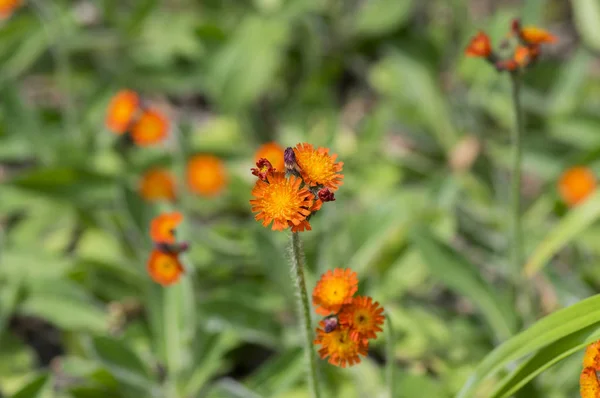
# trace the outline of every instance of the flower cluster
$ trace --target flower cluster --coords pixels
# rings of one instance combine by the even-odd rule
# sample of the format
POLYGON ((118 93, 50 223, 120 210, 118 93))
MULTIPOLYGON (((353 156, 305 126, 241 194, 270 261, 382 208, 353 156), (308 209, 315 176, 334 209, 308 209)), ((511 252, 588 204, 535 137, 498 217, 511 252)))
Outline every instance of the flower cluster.
POLYGON ((555 43, 558 39, 547 31, 534 26, 521 27, 520 20, 516 19, 512 21, 509 37, 514 39, 514 45, 510 46, 508 41, 504 42, 501 47, 503 48, 511 48, 507 56, 502 56, 492 48, 491 42, 489 37, 485 32, 481 31, 472 38, 465 51, 466 56, 484 58, 499 71, 504 71, 515 72, 525 68, 535 62, 541 54, 541 45, 548 43, 555 43))
POLYGON ((319 354, 322 359, 329 357, 328 363, 342 367, 351 366, 360 362, 359 354, 366 357, 368 350, 368 341, 377 337, 377 333, 382 331, 381 327, 384 322, 383 308, 370 297, 362 296, 354 296, 358 289, 358 283, 357 274, 351 270, 338 268, 323 274, 313 290, 312 301, 317 313, 326 317, 320 323, 314 345, 320 345, 319 354))
POLYGON ((121 90, 112 98, 109 105, 105 123, 107 128, 114 133, 120 135, 125 135, 129 138, 136 144, 140 146, 146 146, 158 143, 167 137, 169 126, 167 118, 159 110, 145 105, 136 92, 129 90, 121 90))
POLYGON ((587 167, 581 166, 576 166, 566 170, 560 177, 558 183, 558 191, 560 196, 564 203, 571 207, 575 206, 581 203, 590 196, 596 188, 597 183, 596 178, 592 170, 587 167))
POLYGON ((587 347, 583 359, 583 369, 580 375, 580 390, 581 398, 600 398, 600 382, 597 376, 597 372, 600 372, 600 339, 587 347))
POLYGON ((284 230, 291 227, 292 232, 298 232, 310 230, 309 218, 320 209, 323 203, 335 200, 334 192, 341 186, 343 177, 341 173, 343 162, 336 162, 337 154, 329 155, 329 149, 321 147, 315 149, 311 144, 301 143, 294 148, 289 147, 284 151, 283 160, 283 170, 280 162, 275 158, 260 157, 252 170, 252 174, 258 177, 252 192, 254 199, 250 200, 252 207, 252 212, 257 213, 255 219, 262 222, 263 226, 268 227, 272 224, 272 230, 284 230))
POLYGON ((147 263, 147 270, 152 279, 157 283, 166 286, 176 283, 184 271, 184 268, 179 259, 179 254, 188 249, 188 244, 184 242, 179 244, 176 240, 176 229, 183 219, 182 213, 177 212, 161 214, 152 220, 150 228, 150 236, 154 244, 154 248, 147 263))

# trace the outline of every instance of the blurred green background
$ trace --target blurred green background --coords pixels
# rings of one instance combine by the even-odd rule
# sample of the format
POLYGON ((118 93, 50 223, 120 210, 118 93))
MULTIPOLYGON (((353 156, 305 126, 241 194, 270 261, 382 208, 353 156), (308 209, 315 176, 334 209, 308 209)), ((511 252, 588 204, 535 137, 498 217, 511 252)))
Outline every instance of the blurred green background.
MULTIPOLYGON (((338 266, 359 272, 360 292, 382 303, 396 330, 392 358, 385 353, 385 335, 372 342, 369 356, 358 366, 340 370, 320 360, 320 373, 327 397, 387 398, 384 364, 393 360, 398 397, 452 397, 486 353, 527 324, 515 308, 507 261, 509 132, 513 125, 509 80, 484 62, 463 57, 464 46, 478 29, 485 29, 499 44, 514 17, 549 29, 560 39, 525 76, 525 244, 528 255, 567 212, 556 196, 555 181, 565 168, 581 162, 600 172, 600 3, 596 0, 166 0, 29 1, 0 25, 0 390, 6 396, 76 398, 307 397, 301 343, 286 255, 287 234, 267 230, 253 220, 249 204, 254 153, 261 143, 276 141, 286 148, 302 141, 331 148, 344 163, 345 182, 332 203, 310 221, 314 231, 303 234, 310 291, 321 273, 338 266), (165 289, 150 280, 144 268, 151 245, 147 232, 150 219, 169 206, 144 203, 137 194, 138 177, 151 166, 165 166, 179 175, 180 200, 174 207, 186 214, 182 234, 192 245, 184 260, 190 271, 179 285, 165 289), (125 159, 115 137, 103 127, 108 100, 122 87, 136 90, 167 113, 173 127, 169 140, 157 147, 132 149, 125 159), (215 199, 201 198, 185 192, 183 173, 186 159, 197 153, 215 154, 225 160, 230 178, 225 192, 215 199)), ((599 226, 590 226, 555 257, 541 273, 521 284, 536 298, 535 319, 593 294, 600 287, 599 226)), ((577 397, 580 354, 569 357, 528 384, 518 397, 577 397)))

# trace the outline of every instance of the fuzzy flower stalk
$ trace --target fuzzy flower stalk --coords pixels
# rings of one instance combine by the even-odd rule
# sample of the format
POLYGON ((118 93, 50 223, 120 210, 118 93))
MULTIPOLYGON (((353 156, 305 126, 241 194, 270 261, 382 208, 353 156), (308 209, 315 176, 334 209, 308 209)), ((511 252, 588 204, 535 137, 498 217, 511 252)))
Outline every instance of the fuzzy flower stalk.
POLYGON ((304 347, 308 365, 308 384, 313 398, 321 397, 318 384, 316 360, 312 350, 313 334, 309 300, 304 273, 304 256, 299 232, 311 231, 310 219, 320 210, 324 203, 335 201, 335 193, 343 181, 342 168, 344 163, 336 161, 337 155, 329 153, 329 149, 321 147, 316 148, 310 144, 300 143, 293 148, 289 147, 283 152, 283 170, 280 164, 273 165, 269 159, 260 157, 256 163, 256 168, 251 169, 252 174, 257 177, 252 193, 251 208, 256 220, 266 227, 276 231, 291 230, 290 255, 290 271, 295 285, 304 339, 304 347))

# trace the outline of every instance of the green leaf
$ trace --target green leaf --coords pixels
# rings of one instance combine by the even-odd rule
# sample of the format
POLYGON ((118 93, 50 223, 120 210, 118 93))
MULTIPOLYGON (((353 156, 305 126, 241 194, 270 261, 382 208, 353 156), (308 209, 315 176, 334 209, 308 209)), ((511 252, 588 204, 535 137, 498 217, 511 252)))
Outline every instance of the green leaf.
MULTIPOLYGON (((473 397, 480 383, 497 372, 506 365, 553 343, 563 338, 600 322, 600 295, 595 295, 576 304, 558 311, 543 318, 527 329, 497 347, 483 359, 458 394, 457 398, 473 397)), ((585 343, 595 340, 591 337, 590 340, 584 339, 585 343)))
POLYGON ((105 332, 108 325, 108 319, 107 314, 98 307, 90 303, 70 297, 62 297, 51 294, 34 295, 23 302, 19 309, 20 312, 40 317, 47 320, 59 327, 69 330, 87 330, 97 332, 105 332))
POLYGON ((99 358, 111 369, 116 369, 120 372, 125 372, 134 374, 142 378, 148 378, 148 371, 143 363, 134 351, 130 349, 127 345, 120 341, 106 336, 100 336, 94 338, 92 343, 95 351, 99 358))
POLYGON ((571 2, 573 9, 575 25, 584 42, 589 46, 596 50, 600 50, 600 3, 596 0, 577 0, 571 2))
POLYGON ((591 341, 600 340, 600 323, 596 323, 563 338, 543 348, 522 364, 503 379, 490 398, 506 398, 511 396, 535 377, 561 360, 583 348, 591 341))
POLYGON ((566 216, 555 226, 541 243, 534 250, 524 267, 524 271, 527 276, 531 277, 550 261, 553 256, 593 223, 600 217, 600 190, 598 190, 582 204, 570 210, 566 216))
POLYGON ((34 379, 13 395, 12 398, 41 398, 47 384, 48 378, 48 374, 41 374, 34 379))
POLYGON ((392 30, 400 28, 409 17, 413 6, 413 1, 409 0, 398 1, 396 0, 372 0, 364 2, 362 7, 354 14, 356 16, 354 29, 356 33, 369 36, 373 36, 385 34, 392 30))
POLYGON ((427 263, 433 275, 438 277, 440 281, 461 295, 468 297, 479 310, 497 336, 501 338, 506 338, 512 335, 516 329, 517 322, 514 313, 507 300, 502 298, 496 294, 497 288, 491 285, 481 278, 480 274, 476 267, 452 249, 437 239, 427 231, 422 229, 413 232, 411 236, 425 262, 427 263))

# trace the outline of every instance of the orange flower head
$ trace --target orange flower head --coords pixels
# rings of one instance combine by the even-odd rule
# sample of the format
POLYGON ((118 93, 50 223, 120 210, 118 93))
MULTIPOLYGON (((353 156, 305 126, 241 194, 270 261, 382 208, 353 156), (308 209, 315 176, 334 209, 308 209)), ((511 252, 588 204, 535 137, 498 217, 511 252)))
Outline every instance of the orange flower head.
POLYGON ((139 187, 140 193, 143 199, 151 202, 164 200, 173 201, 176 197, 175 179, 169 172, 163 169, 151 169, 142 176, 139 187))
POLYGON ((310 186, 315 186, 319 185, 328 188, 332 191, 336 191, 342 183, 343 175, 340 173, 343 166, 343 162, 336 162, 337 154, 329 155, 329 149, 321 147, 315 150, 312 145, 305 143, 299 143, 294 149, 295 160, 300 168, 300 172, 304 183, 310 186))
POLYGON ((157 243, 164 243, 171 244, 175 243, 175 232, 177 227, 183 219, 183 215, 178 212, 174 212, 170 213, 163 213, 153 219, 151 223, 150 231, 150 235, 153 241, 157 243))
POLYGON ((465 51, 465 55, 472 57, 478 57, 487 58, 492 55, 492 50, 491 43, 490 39, 488 35, 482 31, 479 31, 471 40, 465 51))
POLYGON ((341 325, 347 327, 350 331, 350 337, 356 341, 366 341, 369 339, 376 338, 376 333, 382 331, 380 326, 384 324, 383 308, 379 306, 379 302, 373 302, 372 297, 366 297, 358 296, 353 298, 351 304, 343 307, 339 317, 339 321, 341 325))
POLYGON ((537 45, 547 43, 553 43, 557 42, 557 37, 545 30, 534 26, 528 26, 520 29, 520 37, 523 41, 529 45, 537 45))
POLYGON ((196 155, 187 163, 187 183, 190 190, 199 195, 207 197, 212 197, 221 193, 225 187, 228 181, 228 176, 223 161, 217 157, 212 155, 196 155))
POLYGON ((131 131, 131 137, 136 144, 140 146, 146 146, 158 143, 166 137, 169 129, 169 123, 166 117, 160 112, 154 109, 149 109, 144 111, 137 121, 133 125, 131 131))
POLYGON ((122 134, 126 132, 133 121, 138 111, 140 102, 138 94, 130 90, 120 90, 110 101, 105 122, 107 128, 117 134, 122 134))
POLYGON ((574 206, 580 203, 588 197, 596 189, 596 179, 593 173, 589 168, 581 166, 573 167, 565 171, 560 178, 558 184, 558 189, 561 199, 569 206, 574 206))
POLYGON ((22 0, 0 0, 0 19, 4 19, 10 17, 16 8, 20 6, 22 4, 22 0))
POLYGON ((293 231, 310 230, 310 226, 306 220, 306 217, 311 214, 310 208, 312 207, 314 198, 311 192, 306 188, 301 188, 302 180, 295 176, 285 177, 285 172, 274 172, 267 176, 267 181, 257 180, 251 194, 255 199, 250 200, 251 207, 251 211, 256 214, 255 219, 258 221, 262 220, 262 225, 267 227, 272 223, 272 230, 283 230, 291 225, 293 231))
POLYGON ((277 171, 284 171, 284 149, 280 145, 275 142, 269 142, 262 145, 258 149, 255 154, 255 161, 257 162, 261 159, 266 159, 272 164, 273 168, 277 171))
POLYGON ((147 264, 147 270, 152 279, 157 283, 166 286, 176 283, 184 271, 184 269, 178 258, 177 254, 159 251, 160 250, 153 250, 147 264))
POLYGON ((587 367, 583 369, 580 375, 580 392, 581 398, 600 398, 600 384, 597 377, 595 369, 591 367, 587 367))
POLYGON ((591 367, 599 371, 600 371, 600 340, 588 345, 585 351, 583 362, 583 367, 591 367))
POLYGON ((520 67, 524 67, 528 65, 532 62, 536 60, 540 53, 539 45, 526 46, 518 45, 515 50, 513 57, 514 62, 520 67))
POLYGON ((351 366, 361 362, 359 355, 367 356, 368 344, 363 341, 357 341, 350 338, 350 331, 346 328, 337 328, 329 332, 325 331, 326 325, 324 321, 320 321, 320 328, 317 328, 317 336, 313 344, 320 345, 321 347, 318 352, 321 359, 329 358, 328 362, 333 365, 342 367, 351 366))
POLYGON ((350 269, 345 269, 337 268, 332 271, 330 270, 323 274, 313 290, 312 297, 313 304, 317 307, 315 311, 319 314, 326 316, 332 313, 338 313, 343 305, 352 303, 352 298, 358 289, 358 281, 357 274, 350 269))

